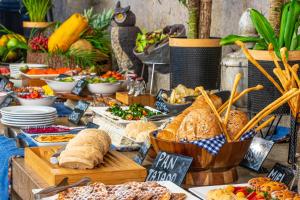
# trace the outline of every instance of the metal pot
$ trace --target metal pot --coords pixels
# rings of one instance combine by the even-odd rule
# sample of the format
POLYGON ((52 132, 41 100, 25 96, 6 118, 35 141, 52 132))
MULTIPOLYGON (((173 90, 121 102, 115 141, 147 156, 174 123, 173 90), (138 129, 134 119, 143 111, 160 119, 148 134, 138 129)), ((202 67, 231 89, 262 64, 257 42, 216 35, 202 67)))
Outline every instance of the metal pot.
MULTIPOLYGON (((246 57, 244 55, 242 51, 238 51, 236 52, 230 53, 228 54, 224 57, 223 58, 221 62, 221 90, 231 90, 233 85, 236 74, 241 73, 243 77, 240 82, 237 88, 237 92, 240 92, 248 87, 248 61, 246 57)), ((242 108, 246 108, 247 106, 247 95, 243 97, 235 103, 236 106, 242 108)))

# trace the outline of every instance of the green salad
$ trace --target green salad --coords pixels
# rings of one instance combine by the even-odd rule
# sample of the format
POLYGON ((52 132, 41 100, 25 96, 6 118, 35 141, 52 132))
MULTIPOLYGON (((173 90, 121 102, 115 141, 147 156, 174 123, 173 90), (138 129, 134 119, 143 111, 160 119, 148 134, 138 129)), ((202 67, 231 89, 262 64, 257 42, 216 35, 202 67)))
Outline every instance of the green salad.
POLYGON ((92 78, 87 79, 88 83, 92 84, 99 83, 117 83, 118 81, 117 79, 113 77, 107 78, 94 77, 92 78))
POLYGON ((143 106, 144 105, 138 104, 133 104, 128 107, 130 108, 124 109, 120 107, 122 106, 116 105, 115 105, 109 108, 108 111, 112 113, 112 114, 121 118, 125 120, 139 120, 145 117, 149 117, 160 114, 160 112, 155 112, 148 109, 143 106))

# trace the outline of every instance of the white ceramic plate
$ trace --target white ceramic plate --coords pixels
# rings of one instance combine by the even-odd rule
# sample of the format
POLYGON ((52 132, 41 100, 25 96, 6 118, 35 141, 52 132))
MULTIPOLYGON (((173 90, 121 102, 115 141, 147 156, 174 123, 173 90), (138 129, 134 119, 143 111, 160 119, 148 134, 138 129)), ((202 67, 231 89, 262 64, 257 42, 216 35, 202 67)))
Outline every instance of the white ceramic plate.
POLYGON ((10 107, 6 107, 1 109, 1 113, 5 115, 5 114, 18 115, 26 116, 30 116, 34 115, 34 116, 38 115, 42 115, 49 114, 57 113, 56 109, 52 107, 44 106, 12 106, 10 107))
POLYGON ((29 75, 25 73, 21 72, 21 75, 31 79, 43 79, 41 78, 49 79, 53 79, 59 76, 59 74, 48 74, 34 75, 29 75))
MULTIPOLYGON (((132 122, 141 121, 139 120, 125 120, 119 117, 112 114, 108 111, 106 110, 110 107, 91 107, 89 108, 97 114, 111 121, 113 121, 121 124, 125 124, 125 125, 132 122)), ((145 107, 145 108, 155 112, 161 112, 153 108, 146 106, 145 107)), ((128 108, 127 106, 123 106, 122 109, 124 109, 128 108)))
POLYGON ((27 124, 19 124, 11 123, 1 120, 1 123, 8 126, 17 127, 23 128, 34 127, 45 126, 49 126, 55 123, 53 122, 55 121, 47 123, 35 124, 31 124, 25 123, 27 124))
POLYGON ((73 82, 65 82, 54 80, 49 80, 45 79, 44 81, 50 86, 48 87, 51 87, 53 91, 55 91, 57 93, 70 93, 75 86, 77 84, 78 80, 76 80, 73 82))
MULTIPOLYGON (((30 119, 38 120, 48 118, 52 118, 57 117, 57 114, 55 113, 47 115, 42 115, 30 116, 30 119)), ((27 115, 24 116, 20 115, 16 115, 2 114, 2 118, 7 118, 18 119, 22 120, 23 119, 25 121, 27 121, 28 117, 27 115)))
MULTIPOLYGON (((189 188, 189 191, 196 195, 197 196, 204 200, 207 199, 207 194, 210 190, 219 189, 225 188, 225 187, 229 185, 217 185, 215 186, 207 186, 199 187, 189 188)), ((230 184, 233 186, 248 186, 248 184, 230 184)))
MULTIPOLYGON (((183 193, 187 195, 187 198, 184 200, 198 200, 200 199, 196 197, 190 193, 173 183, 169 181, 159 181, 158 183, 163 186, 164 186, 169 189, 172 193, 183 193)), ((56 200, 58 196, 59 195, 55 195, 55 196, 44 198, 41 200, 56 200)), ((33 194, 35 194, 43 189, 34 189, 32 190, 33 194)))
POLYGON ((29 120, 23 119, 18 119, 12 118, 2 117, 2 120, 9 122, 18 123, 31 123, 44 122, 53 121, 57 118, 55 117, 48 118, 38 119, 27 119, 29 120))

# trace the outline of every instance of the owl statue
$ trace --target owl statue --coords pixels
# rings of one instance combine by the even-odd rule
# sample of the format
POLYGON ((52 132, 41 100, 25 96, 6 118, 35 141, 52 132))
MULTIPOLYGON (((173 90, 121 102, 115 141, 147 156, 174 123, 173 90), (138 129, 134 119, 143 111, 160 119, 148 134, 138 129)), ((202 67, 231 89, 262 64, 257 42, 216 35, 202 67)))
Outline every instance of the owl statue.
POLYGON ((133 49, 134 51, 137 34, 141 32, 139 28, 135 26, 136 21, 136 17, 134 13, 130 10, 130 6, 122 8, 119 0, 115 8, 113 18, 114 22, 111 29, 111 39, 112 49, 116 59, 119 68, 125 70, 129 70, 133 71, 140 76, 142 69, 142 64, 140 60, 133 54, 133 49))

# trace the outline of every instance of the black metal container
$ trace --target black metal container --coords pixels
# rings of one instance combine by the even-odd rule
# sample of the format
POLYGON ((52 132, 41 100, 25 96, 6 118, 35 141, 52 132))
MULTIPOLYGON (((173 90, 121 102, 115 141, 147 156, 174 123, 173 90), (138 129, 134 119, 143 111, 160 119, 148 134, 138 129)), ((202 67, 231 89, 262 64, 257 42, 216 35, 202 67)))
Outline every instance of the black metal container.
MULTIPOLYGON (((290 131, 290 137, 289 146, 288 159, 288 163, 290 164, 294 164, 297 162, 297 158, 296 155, 300 153, 299 150, 299 145, 300 145, 298 141, 300 139, 298 135, 299 133, 300 135, 300 120, 298 116, 298 120, 293 116, 291 114, 290 131)), ((298 115, 299 117, 299 114, 298 115)))
POLYGON ((220 85, 220 66, 222 51, 222 49, 219 44, 219 39, 196 39, 174 38, 170 38, 170 50, 171 84, 171 88, 175 88, 178 84, 182 84, 188 87, 193 88, 199 86, 203 86, 206 90, 219 89, 220 85))
MULTIPOLYGON (((248 94, 248 110, 252 113, 256 113, 260 111, 272 102, 281 96, 280 92, 277 89, 254 65, 250 62, 248 64, 248 87, 253 87, 259 84, 263 85, 265 89, 258 91, 252 92, 248 94)), ((275 67, 273 60, 267 51, 250 50, 251 55, 256 59, 261 66, 281 85, 275 74, 272 72, 275 67)), ((300 51, 289 52, 289 63, 291 66, 294 64, 300 63, 300 51)), ((284 105, 280 107, 272 113, 275 114, 280 115, 284 114, 289 115, 290 111, 288 104, 284 104, 284 105)), ((285 69, 281 61, 279 63, 283 69, 285 69)))

